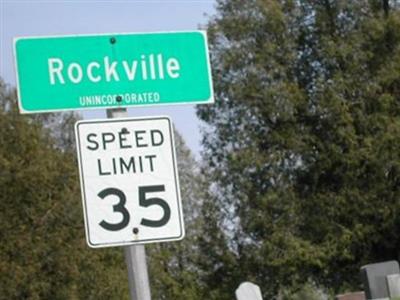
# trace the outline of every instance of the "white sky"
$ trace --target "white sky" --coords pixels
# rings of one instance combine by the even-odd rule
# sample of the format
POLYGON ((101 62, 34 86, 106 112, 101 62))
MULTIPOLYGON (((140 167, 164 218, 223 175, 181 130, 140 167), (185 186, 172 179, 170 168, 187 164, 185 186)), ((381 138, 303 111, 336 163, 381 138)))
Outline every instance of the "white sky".
MULTIPOLYGON (((147 0, 143 1, 127 0, 123 1, 65 0, 40 1, 36 0, 0 0, 0 76, 8 83, 15 86, 15 79, 14 60, 12 50, 13 37, 26 36, 80 34, 130 32, 171 31, 180 30, 195 30, 205 26, 209 17, 215 12, 215 0, 190 1, 192 0, 160 1, 147 0)), ((128 109, 129 116, 166 115, 170 116, 179 132, 183 135, 184 139, 195 155, 199 156, 201 138, 199 129, 200 123, 195 114, 194 105, 175 105, 144 108, 134 108, 128 109)), ((104 108, 98 110, 82 111, 85 119, 100 118, 106 117, 104 108)))

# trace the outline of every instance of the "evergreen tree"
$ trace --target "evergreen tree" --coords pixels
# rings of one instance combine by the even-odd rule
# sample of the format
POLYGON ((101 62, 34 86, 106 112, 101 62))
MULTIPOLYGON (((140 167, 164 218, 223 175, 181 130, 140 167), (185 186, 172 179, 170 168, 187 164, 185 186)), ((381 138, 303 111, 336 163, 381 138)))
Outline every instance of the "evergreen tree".
POLYGON ((128 295, 126 270, 120 249, 91 250, 85 243, 82 212, 75 156, 71 151, 60 151, 60 145, 36 117, 21 116, 16 109, 16 93, 0 81, 0 191, 0 235, 1 239, 0 252, 0 299, 128 299, 128 295))
MULTIPOLYGON (((363 264, 390 259, 399 259, 399 240, 400 153, 397 149, 400 145, 400 11, 398 1, 363 0, 339 1, 218 0, 217 14, 209 23, 211 51, 216 102, 212 106, 198 106, 198 116, 210 126, 204 138, 205 151, 204 156, 216 186, 214 193, 221 215, 219 223, 225 225, 224 234, 230 239, 225 250, 228 256, 236 258, 234 262, 218 261, 226 268, 240 268, 240 272, 230 273, 233 281, 251 280, 260 285, 266 299, 273 299, 281 288, 301 285, 311 279, 318 284, 339 291, 348 288, 359 288, 358 268, 363 264)), ((209 274, 216 282, 224 282, 226 274, 209 274)), ((227 299, 226 292, 216 286, 213 293, 221 295, 221 299, 227 299)))
POLYGON ((148 255, 151 276, 152 298, 160 300, 166 299, 189 300, 201 299, 201 291, 203 287, 201 280, 201 269, 198 264, 201 259, 201 251, 199 245, 199 240, 204 233, 202 229, 202 208, 204 204, 207 189, 205 177, 200 173, 200 167, 185 144, 183 139, 179 133, 175 130, 175 146, 176 150, 184 218, 186 235, 182 241, 148 245, 148 255))

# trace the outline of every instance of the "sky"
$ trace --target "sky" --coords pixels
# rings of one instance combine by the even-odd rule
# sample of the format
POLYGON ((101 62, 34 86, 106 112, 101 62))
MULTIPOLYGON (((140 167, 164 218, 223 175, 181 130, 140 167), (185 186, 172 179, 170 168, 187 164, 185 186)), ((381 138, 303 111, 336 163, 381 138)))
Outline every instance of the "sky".
MULTIPOLYGON (((15 87, 16 81, 13 52, 13 38, 25 36, 66 35, 81 34, 112 33, 175 31, 204 29, 208 19, 215 13, 215 0, 192 1, 194 0, 156 1, 149 0, 143 1, 127 0, 123 1, 85 0, 53 0, 49 1, 29 0, 0 0, 0 76, 9 84, 15 87)), ((201 147, 201 135, 200 131, 201 123, 195 115, 195 105, 176 105, 172 106, 157 106, 142 108, 128 108, 129 117, 143 116, 169 115, 177 128, 182 135, 187 144, 197 158, 199 158, 201 147)), ((81 111, 84 119, 106 118, 106 112, 104 108, 99 110, 81 111)))

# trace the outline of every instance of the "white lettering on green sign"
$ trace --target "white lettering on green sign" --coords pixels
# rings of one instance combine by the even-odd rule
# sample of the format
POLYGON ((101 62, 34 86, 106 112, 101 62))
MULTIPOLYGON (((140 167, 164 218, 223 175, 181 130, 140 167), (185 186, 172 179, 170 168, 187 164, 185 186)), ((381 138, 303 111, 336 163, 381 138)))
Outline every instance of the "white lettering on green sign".
POLYGON ((14 45, 15 51, 19 102, 21 112, 28 113, 75 109, 121 107, 142 105, 210 103, 214 102, 206 34, 202 30, 192 32, 181 32, 76 36, 25 38, 16 38, 14 45))
POLYGON ((174 79, 179 78, 179 74, 180 66, 179 61, 175 58, 164 59, 162 54, 141 55, 141 59, 133 60, 129 62, 125 60, 120 61, 111 61, 108 56, 104 57, 102 64, 97 61, 93 61, 84 66, 74 62, 66 66, 61 58, 49 58, 48 63, 50 85, 61 84, 66 84, 65 78, 69 78, 69 82, 77 84, 81 82, 84 75, 93 83, 99 82, 104 79, 108 82, 113 81, 120 81, 121 75, 124 76, 123 80, 134 81, 138 74, 142 80, 165 80, 164 73, 170 78, 174 79))

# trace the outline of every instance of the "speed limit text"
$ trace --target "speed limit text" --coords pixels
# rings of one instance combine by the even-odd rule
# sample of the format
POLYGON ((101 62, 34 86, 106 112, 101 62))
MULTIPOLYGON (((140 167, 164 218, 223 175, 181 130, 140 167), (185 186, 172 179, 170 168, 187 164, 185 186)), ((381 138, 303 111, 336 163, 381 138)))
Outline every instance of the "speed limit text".
MULTIPOLYGON (((100 151, 118 150, 122 150, 122 153, 129 153, 129 155, 115 157, 111 156, 106 158, 102 157, 97 159, 97 171, 100 176, 123 174, 142 173, 153 172, 156 170, 157 160, 157 154, 152 154, 150 149, 162 146, 164 142, 164 137, 162 132, 158 129, 142 130, 138 130, 130 131, 126 128, 122 128, 117 132, 90 133, 86 135, 86 148, 95 154, 100 151), (145 155, 135 154, 139 150, 147 147, 145 155)), ((116 152, 121 153, 121 151, 117 151, 116 152)))

